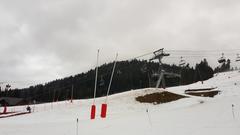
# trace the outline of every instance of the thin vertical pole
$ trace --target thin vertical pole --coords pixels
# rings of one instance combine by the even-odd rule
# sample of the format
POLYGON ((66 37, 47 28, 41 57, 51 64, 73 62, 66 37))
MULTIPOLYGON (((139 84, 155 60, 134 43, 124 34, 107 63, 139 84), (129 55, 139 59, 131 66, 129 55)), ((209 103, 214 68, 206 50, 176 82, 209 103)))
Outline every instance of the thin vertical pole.
POLYGON ((152 128, 152 123, 151 118, 149 113, 149 109, 148 105, 145 104, 146 111, 148 118, 149 123, 152 128))
POLYGON ((234 108, 234 104, 232 104, 232 111, 233 119, 235 119, 234 108))
POLYGON ((180 69, 180 73, 179 86, 181 85, 182 75, 182 69, 183 69, 181 65, 181 62, 183 58, 181 55, 179 65, 180 69))
POLYGON ((33 100, 33 105, 34 103, 33 108, 33 112, 35 112, 35 100, 33 100))
MULTIPOLYGON (((163 81, 163 77, 164 77, 162 70, 159 75, 159 78, 156 85, 156 88, 159 88, 161 81, 163 81)), ((164 84, 163 83, 163 85, 164 85, 164 84)))
POLYGON ((53 109, 53 105, 55 101, 55 90, 54 88, 53 99, 51 106, 51 109, 53 109))
POLYGON ((148 85, 149 89, 151 86, 151 82, 149 72, 148 74, 148 85))
MULTIPOLYGON (((159 78, 156 85, 156 88, 159 88, 161 82, 163 77, 164 77, 164 74, 162 70, 162 62, 161 61, 162 57, 160 57, 159 60, 159 67, 158 71, 159 75, 159 78)), ((163 83, 163 85, 164 85, 164 84, 163 83)))
POLYGON ((71 97, 71 104, 73 101, 73 89, 74 87, 72 83, 71 97))
POLYGON ((78 119, 77 117, 76 129, 76 135, 78 135, 78 119))
POLYGON ((55 90, 54 88, 53 98, 53 102, 55 102, 55 90))
POLYGON ((181 85, 182 77, 182 69, 183 69, 180 65, 180 76, 179 83, 179 87, 181 85))
POLYGON ((197 72, 198 71, 201 83, 203 84, 203 81, 199 68, 197 68, 197 72))
POLYGON ((112 81, 114 74, 117 61, 118 56, 118 52, 116 55, 114 64, 111 76, 110 81, 107 92, 106 99, 105 103, 106 103, 108 98, 109 92, 111 88, 112 81))
POLYGON ((98 72, 98 68, 99 54, 99 50, 98 48, 97 56, 97 60, 96 69, 95 82, 94 92, 94 96, 93 99, 94 97, 93 104, 94 106, 95 102, 96 93, 97 85, 97 80, 98 72))

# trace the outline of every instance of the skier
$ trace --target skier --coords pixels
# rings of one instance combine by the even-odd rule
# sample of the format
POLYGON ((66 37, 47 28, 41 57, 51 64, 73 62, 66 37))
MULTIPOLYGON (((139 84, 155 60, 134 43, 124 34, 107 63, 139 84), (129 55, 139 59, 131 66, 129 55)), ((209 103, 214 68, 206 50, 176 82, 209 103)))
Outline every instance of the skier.
POLYGON ((30 113, 31 113, 31 107, 29 106, 27 106, 26 110, 30 113))

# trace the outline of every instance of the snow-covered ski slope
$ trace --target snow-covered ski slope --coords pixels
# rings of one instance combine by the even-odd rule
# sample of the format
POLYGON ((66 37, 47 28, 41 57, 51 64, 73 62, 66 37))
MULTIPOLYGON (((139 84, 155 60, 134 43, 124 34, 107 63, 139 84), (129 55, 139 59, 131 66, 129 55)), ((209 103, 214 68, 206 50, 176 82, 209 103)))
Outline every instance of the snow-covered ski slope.
MULTIPOLYGON (((74 100, 72 104, 68 101, 44 104, 33 106, 34 112, 30 114, 0 119, 0 135, 76 135, 77 127, 76 119, 79 118, 78 129, 78 134, 81 135, 137 135, 240 135, 240 72, 234 71, 230 72, 221 73, 206 81, 202 85, 201 82, 184 86, 168 88, 165 90, 183 95, 185 90, 190 89, 215 87, 222 92, 213 98, 189 96, 191 98, 185 98, 168 103, 156 105, 150 104, 144 104, 140 103, 135 100, 136 96, 144 95, 150 93, 162 91, 162 89, 158 89, 150 88, 130 91, 110 96, 108 100, 108 112, 106 120, 99 117, 101 104, 105 101, 105 97, 96 99, 97 115, 95 120, 90 120, 90 108, 92 104, 92 99, 88 100, 74 100), (232 108, 232 104, 234 104, 234 108, 232 108)), ((18 107, 7 108, 11 111, 25 111, 26 106, 20 106, 18 107)))

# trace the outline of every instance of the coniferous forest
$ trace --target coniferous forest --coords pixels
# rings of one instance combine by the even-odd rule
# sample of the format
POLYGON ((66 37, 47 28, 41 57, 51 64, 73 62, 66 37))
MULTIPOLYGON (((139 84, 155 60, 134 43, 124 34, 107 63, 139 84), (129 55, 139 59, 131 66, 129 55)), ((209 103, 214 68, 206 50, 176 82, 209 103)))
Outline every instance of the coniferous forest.
MULTIPOLYGON (((64 78, 55 80, 44 84, 40 84, 35 86, 30 86, 29 88, 19 89, 14 89, 10 90, 2 91, 0 97, 12 97, 23 98, 31 103, 34 101, 38 103, 57 101, 65 100, 70 99, 72 94, 74 99, 81 99, 92 98, 94 89, 95 73, 95 69, 92 69, 87 72, 64 78)), ((153 76, 158 72, 159 64, 155 62, 151 62, 144 60, 135 60, 129 61, 121 61, 117 62, 116 70, 115 71, 111 88, 110 94, 118 93, 122 92, 141 88, 154 87, 158 78, 153 76)), ((214 71, 208 64, 207 60, 204 59, 194 67, 190 67, 188 63, 185 67, 180 67, 176 65, 171 65, 163 64, 163 70, 170 73, 181 74, 181 77, 177 77, 165 76, 166 87, 190 84, 199 81, 203 81, 213 77, 214 71)), ((97 90, 96 96, 98 97, 106 95, 109 82, 113 66, 113 63, 107 63, 109 64, 104 64, 99 67, 97 90)), ((214 69, 218 71, 222 68, 214 69)))

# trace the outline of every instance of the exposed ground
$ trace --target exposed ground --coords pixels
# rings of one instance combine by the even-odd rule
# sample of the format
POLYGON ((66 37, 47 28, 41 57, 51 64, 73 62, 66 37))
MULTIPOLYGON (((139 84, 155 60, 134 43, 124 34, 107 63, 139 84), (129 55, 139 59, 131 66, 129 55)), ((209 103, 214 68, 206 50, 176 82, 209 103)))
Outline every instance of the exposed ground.
POLYGON ((190 92, 204 91, 208 91, 216 89, 218 87, 210 87, 212 88, 208 88, 196 89, 191 89, 185 90, 185 93, 190 92))
POLYGON ((186 96, 184 96, 180 95, 165 91, 161 92, 158 92, 150 94, 147 94, 143 96, 136 97, 136 100, 142 103, 149 103, 158 104, 170 102, 183 98, 186 98, 186 96))
POLYGON ((208 97, 213 97, 219 94, 221 92, 219 91, 215 90, 217 91, 213 91, 199 92, 187 92, 186 94, 195 96, 208 97))
POLYGON ((207 97, 213 97, 221 93, 220 92, 219 90, 213 90, 217 88, 215 87, 210 87, 212 88, 208 88, 196 89, 191 89, 185 90, 185 94, 196 96, 207 97))

